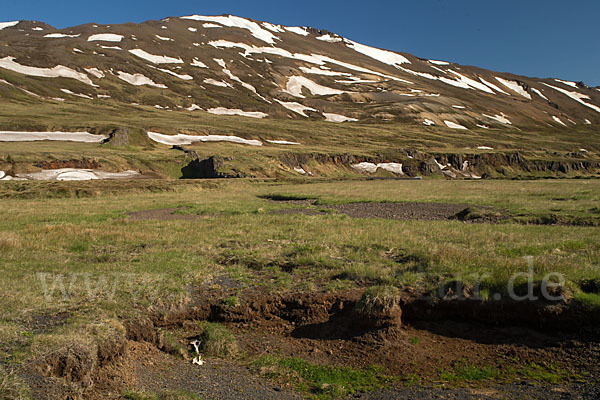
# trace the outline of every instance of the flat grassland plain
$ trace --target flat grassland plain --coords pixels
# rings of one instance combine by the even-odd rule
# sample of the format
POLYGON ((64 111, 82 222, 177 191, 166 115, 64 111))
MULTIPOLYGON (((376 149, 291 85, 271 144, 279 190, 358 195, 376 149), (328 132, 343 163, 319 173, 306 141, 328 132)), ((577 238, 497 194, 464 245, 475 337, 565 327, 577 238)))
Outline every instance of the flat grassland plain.
POLYGON ((598 320, 600 276, 600 183, 597 179, 507 180, 454 181, 444 180, 286 180, 252 179, 186 181, 149 180, 68 182, 3 182, 0 186, 2 217, 0 221, 0 313, 0 398, 121 398, 130 399, 307 398, 332 399, 363 393, 361 398, 501 397, 560 398, 570 395, 594 398, 598 393, 598 320), (191 364, 197 355, 188 343, 199 338, 204 365, 191 364), (532 295, 540 300, 510 300, 511 288, 514 296, 532 295), (543 299, 543 290, 561 300, 543 299), (550 276, 549 288, 540 286, 550 276))

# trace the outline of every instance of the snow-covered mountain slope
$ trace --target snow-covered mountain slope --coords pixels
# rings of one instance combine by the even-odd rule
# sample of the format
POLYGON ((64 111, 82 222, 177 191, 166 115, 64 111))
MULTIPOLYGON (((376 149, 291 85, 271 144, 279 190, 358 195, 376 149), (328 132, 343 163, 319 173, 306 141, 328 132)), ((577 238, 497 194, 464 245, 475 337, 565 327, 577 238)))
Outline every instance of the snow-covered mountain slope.
POLYGON ((39 22, 17 21, 0 24, 0 97, 5 101, 53 102, 57 101, 120 104, 139 104, 183 112, 209 111, 214 114, 239 115, 257 118, 313 119, 344 123, 389 121, 424 126, 435 126, 450 130, 478 130, 497 127, 512 129, 539 127, 566 128, 600 123, 600 90, 578 82, 525 77, 437 60, 428 60, 367 46, 329 32, 306 27, 289 27, 232 16, 205 16, 193 15, 137 24, 109 25, 89 24, 58 30, 39 22))

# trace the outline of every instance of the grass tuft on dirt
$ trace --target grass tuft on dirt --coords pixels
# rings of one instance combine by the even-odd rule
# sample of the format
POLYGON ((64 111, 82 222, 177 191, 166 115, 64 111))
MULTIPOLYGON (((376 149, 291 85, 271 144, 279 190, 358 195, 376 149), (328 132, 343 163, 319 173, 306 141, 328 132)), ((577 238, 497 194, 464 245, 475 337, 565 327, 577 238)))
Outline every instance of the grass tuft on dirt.
POLYGON ((7 371, 2 367, 0 365, 0 399, 7 400, 26 400, 31 399, 29 388, 26 385, 13 371, 7 371))
POLYGON ((348 367, 324 366, 311 364, 301 358, 280 358, 272 356, 264 356, 253 363, 254 367, 258 369, 263 377, 290 385, 295 389, 306 394, 311 398, 322 400, 341 398, 360 392, 367 392, 387 387, 395 379, 383 374, 380 368, 373 366, 362 369, 355 369, 348 367))
POLYGON ((211 357, 230 358, 238 356, 240 351, 238 344, 233 334, 224 326, 218 323, 202 322, 201 325, 202 331, 198 338, 201 342, 201 350, 204 355, 211 357))
POLYGON ((196 394, 184 391, 169 391, 157 393, 145 392, 132 391, 128 391, 124 393, 122 398, 125 400, 200 400, 203 399, 196 394))

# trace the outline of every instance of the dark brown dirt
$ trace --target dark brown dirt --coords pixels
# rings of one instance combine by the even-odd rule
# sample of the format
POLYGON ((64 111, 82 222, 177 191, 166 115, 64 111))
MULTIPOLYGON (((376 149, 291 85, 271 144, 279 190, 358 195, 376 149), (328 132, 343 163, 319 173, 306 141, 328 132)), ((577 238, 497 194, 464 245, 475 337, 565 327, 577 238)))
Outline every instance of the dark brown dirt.
POLYGON ((348 203, 337 205, 329 205, 325 207, 355 218, 380 218, 402 220, 447 220, 469 206, 461 204, 427 203, 348 203))
POLYGON ((134 212, 128 213, 128 219, 133 220, 139 221, 154 220, 186 220, 188 221, 200 219, 207 218, 207 216, 193 214, 189 214, 177 213, 178 211, 182 211, 182 208, 164 208, 162 209, 145 210, 134 212))

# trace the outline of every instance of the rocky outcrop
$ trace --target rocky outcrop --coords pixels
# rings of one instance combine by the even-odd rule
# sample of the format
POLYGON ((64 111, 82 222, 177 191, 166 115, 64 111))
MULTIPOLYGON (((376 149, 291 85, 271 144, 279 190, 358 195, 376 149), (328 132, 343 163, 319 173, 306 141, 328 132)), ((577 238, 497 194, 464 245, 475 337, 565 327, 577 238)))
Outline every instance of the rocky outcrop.
POLYGON ((129 129, 125 127, 119 127, 112 130, 109 134, 108 138, 103 141, 102 144, 108 144, 114 146, 122 147, 129 146, 129 129))

